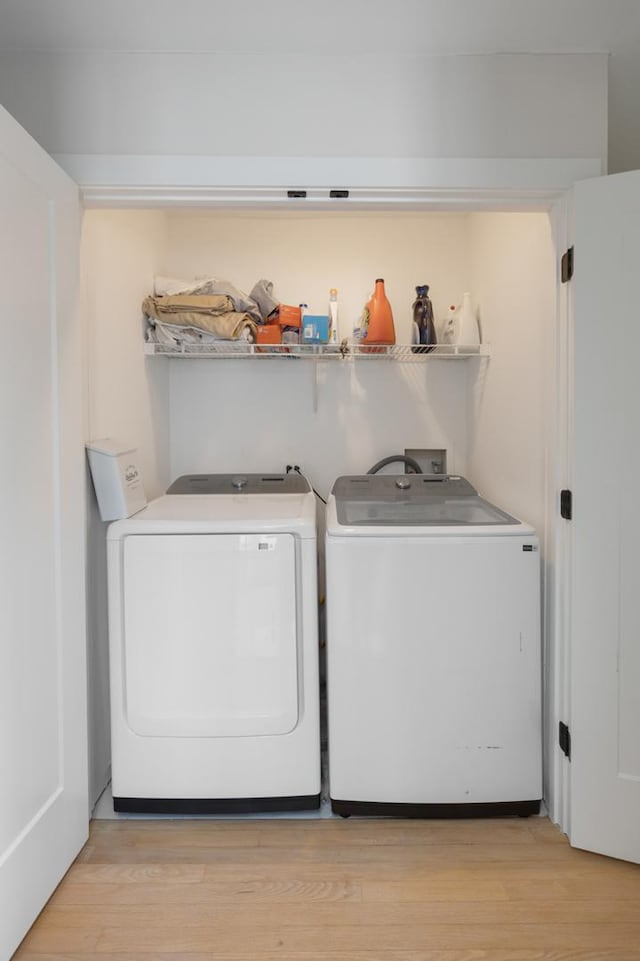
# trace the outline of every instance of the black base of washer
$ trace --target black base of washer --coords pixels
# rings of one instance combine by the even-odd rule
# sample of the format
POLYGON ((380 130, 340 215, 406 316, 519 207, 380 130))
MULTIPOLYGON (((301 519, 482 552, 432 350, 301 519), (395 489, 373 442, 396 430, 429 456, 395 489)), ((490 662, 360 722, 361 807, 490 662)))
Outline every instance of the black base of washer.
POLYGON ((194 815, 233 814, 251 814, 314 810, 320 808, 320 794, 316 795, 258 798, 145 798, 113 797, 114 811, 120 813, 159 814, 194 815))
POLYGON ((531 800, 512 802, 466 803, 446 803, 442 804, 422 803, 375 802, 340 800, 331 798, 331 805, 333 813, 346 817, 354 815, 377 817, 424 818, 463 818, 513 816, 527 817, 540 813, 541 800, 531 800))

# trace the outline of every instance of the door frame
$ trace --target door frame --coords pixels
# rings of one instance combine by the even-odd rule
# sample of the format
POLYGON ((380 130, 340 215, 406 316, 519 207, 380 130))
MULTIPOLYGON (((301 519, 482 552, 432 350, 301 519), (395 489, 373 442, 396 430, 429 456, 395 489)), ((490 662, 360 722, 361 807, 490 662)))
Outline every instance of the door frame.
MULTIPOLYGON (((543 212, 550 216, 557 260, 567 241, 569 226, 566 192, 575 181, 604 174, 601 159, 528 158, 306 158, 165 157, 60 155, 57 159, 79 183, 83 205, 88 209, 165 208, 317 210, 482 211, 543 212), (353 186, 349 199, 330 198, 328 188, 317 184, 335 184, 353 186), (288 198, 286 186, 304 186, 309 184, 306 198, 288 198)), ((546 455, 546 563, 543 580, 544 675, 545 679, 544 770, 545 799, 550 818, 568 831, 568 764, 557 748, 557 723, 568 715, 569 646, 568 637, 569 596, 564 581, 571 569, 565 521, 560 521, 558 507, 559 490, 570 482, 562 449, 569 399, 563 379, 568 374, 568 295, 557 282, 556 341, 550 345, 556 377, 549 386, 548 435, 546 455)))
POLYGON ((546 481, 547 531, 550 547, 545 568, 545 582, 543 676, 544 715, 545 801, 550 818, 569 836, 570 830, 570 776, 569 759, 559 745, 559 725, 570 723, 572 555, 572 522, 562 517, 560 510, 560 491, 572 489, 573 395, 573 286, 571 280, 563 283, 561 276, 561 258, 573 244, 573 195, 571 190, 555 203, 549 213, 554 245, 556 277, 556 315, 555 336, 552 344, 554 376, 550 388, 547 407, 548 439, 546 481))
MULTIPOLYGON (((568 765, 557 744, 557 722, 568 717, 569 646, 568 637, 569 595, 565 587, 571 569, 567 523, 559 518, 559 490, 568 484, 567 437, 570 393, 567 389, 570 351, 570 285, 560 285, 557 266, 556 338, 549 346, 553 374, 549 383, 546 462, 546 514, 545 565, 542 582, 544 659, 544 720, 543 751, 545 802, 550 817, 566 831, 568 827, 568 765)), ((330 210, 458 211, 462 210, 511 211, 515 213, 542 212, 550 217, 557 264, 569 237, 569 204, 565 185, 572 177, 601 173, 600 164, 562 162, 556 168, 551 160, 534 174, 535 160, 518 165, 502 160, 489 186, 486 161, 467 160, 463 166, 468 187, 456 188, 452 175, 446 173, 444 163, 431 166, 443 184, 439 187, 416 186, 397 191, 388 187, 368 188, 362 181, 349 200, 332 201, 330 210), (523 179, 534 185, 522 188, 523 179)), ((159 207, 169 210, 196 206, 214 209, 287 209, 328 210, 327 190, 311 189, 306 199, 288 200, 281 186, 228 187, 221 183, 220 162, 212 174, 201 171, 200 158, 183 159, 183 165, 168 157, 154 182, 141 176, 137 183, 128 179, 134 169, 141 175, 137 158, 123 158, 115 168, 110 165, 111 158, 84 159, 76 171, 84 184, 80 190, 86 207, 112 209, 139 207, 159 207), (189 183, 197 170, 205 181, 198 187, 189 183), (96 179, 98 170, 106 177, 102 183, 96 179)), ((310 166, 308 173, 319 173, 310 166)))

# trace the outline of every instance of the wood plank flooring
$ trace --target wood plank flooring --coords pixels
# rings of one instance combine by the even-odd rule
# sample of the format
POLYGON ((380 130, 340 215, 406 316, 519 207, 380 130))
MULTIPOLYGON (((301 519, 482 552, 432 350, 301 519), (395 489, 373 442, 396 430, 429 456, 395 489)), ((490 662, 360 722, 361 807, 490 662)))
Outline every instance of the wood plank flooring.
POLYGON ((572 849, 553 825, 541 818, 464 821, 322 820, 208 821, 93 821, 90 839, 14 957, 15 961, 493 961, 640 961, 640 867, 572 849))

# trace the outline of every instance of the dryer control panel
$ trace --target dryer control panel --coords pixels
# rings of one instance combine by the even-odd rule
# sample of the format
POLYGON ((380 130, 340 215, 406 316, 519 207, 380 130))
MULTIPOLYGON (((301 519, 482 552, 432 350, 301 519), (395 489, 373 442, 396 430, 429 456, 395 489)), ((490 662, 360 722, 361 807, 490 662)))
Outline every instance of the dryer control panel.
POLYGON ((167 494, 204 494, 208 495, 225 494, 304 494, 311 490, 309 483, 302 475, 292 472, 288 474, 190 474, 179 477, 167 490, 167 494))

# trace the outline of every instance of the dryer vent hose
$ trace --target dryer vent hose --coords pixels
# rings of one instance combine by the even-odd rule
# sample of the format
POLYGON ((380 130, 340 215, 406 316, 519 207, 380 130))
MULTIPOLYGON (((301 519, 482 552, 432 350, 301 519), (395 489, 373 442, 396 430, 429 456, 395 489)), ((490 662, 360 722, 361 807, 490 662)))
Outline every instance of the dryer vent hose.
POLYGON ((423 471, 419 463, 412 457, 404 455, 391 455, 382 459, 375 464, 368 470, 367 474, 375 474, 386 465, 397 462, 401 462, 411 469, 411 473, 422 474, 423 471))

